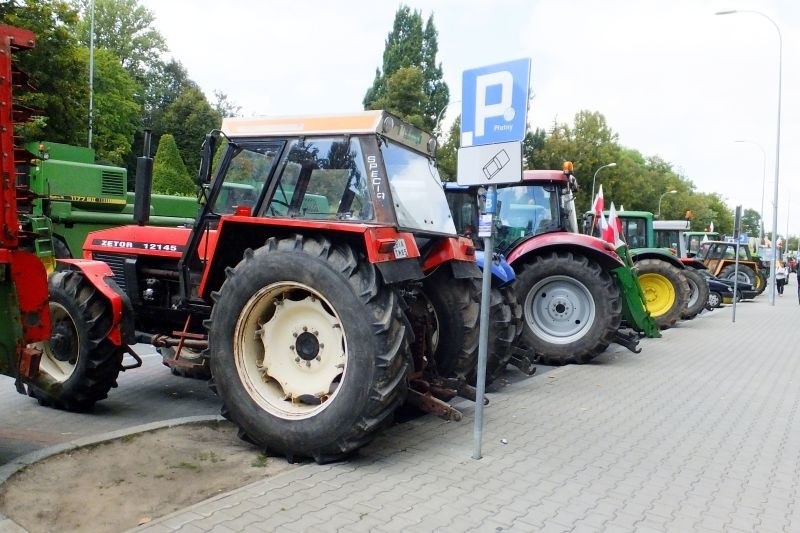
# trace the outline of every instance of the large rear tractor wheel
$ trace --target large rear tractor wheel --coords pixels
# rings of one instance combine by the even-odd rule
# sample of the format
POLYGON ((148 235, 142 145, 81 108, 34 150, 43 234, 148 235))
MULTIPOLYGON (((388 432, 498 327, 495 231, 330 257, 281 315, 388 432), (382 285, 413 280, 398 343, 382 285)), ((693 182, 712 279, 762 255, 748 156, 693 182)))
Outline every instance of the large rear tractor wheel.
POLYGON ((240 426, 240 436, 270 452, 284 455, 291 461, 300 457, 311 457, 320 463, 342 459, 370 441, 379 429, 389 424, 397 407, 405 400, 410 359, 407 333, 398 294, 383 283, 378 270, 349 246, 330 243, 328 239, 297 236, 281 239, 271 238, 262 249, 245 251, 245 257, 234 269, 228 269, 226 281, 214 296, 215 304, 207 324, 213 385, 224 404, 223 414, 240 426))
POLYGON ((690 292, 689 300, 686 308, 681 315, 683 319, 691 319, 697 316, 707 304, 709 293, 709 289, 708 284, 701 274, 692 269, 688 268, 682 272, 689 286, 690 292))
MULTIPOLYGON (((28 393, 43 405, 74 411, 85 411, 91 409, 96 402, 106 398, 109 390, 117 385, 116 381, 124 354, 123 348, 115 345, 106 338, 112 323, 112 312, 110 304, 81 273, 72 271, 54 273, 49 280, 50 307, 52 330, 50 341, 37 344, 43 352, 37 378, 28 384, 28 393)), ((109 278, 108 283, 114 284, 109 278)))
MULTIPOLYGON (((758 289, 760 282, 759 277, 753 269, 746 265, 740 265, 738 267, 738 281, 750 284, 755 288, 758 289)), ((719 274, 719 278, 733 281, 736 277, 736 264, 731 264, 724 267, 719 274)))
POLYGON ((423 283, 423 295, 419 305, 410 307, 412 313, 421 310, 430 317, 431 328, 430 337, 431 350, 438 373, 443 376, 465 379, 476 367, 478 355, 480 300, 480 283, 472 279, 453 279, 447 268, 442 268, 427 278, 423 283))
MULTIPOLYGON (((489 325, 488 337, 489 341, 486 366, 485 385, 489 385, 502 375, 512 355, 511 348, 517 338, 517 333, 521 323, 521 306, 517 303, 514 292, 509 288, 491 289, 490 296, 489 325)), ((468 382, 474 386, 477 382, 477 365, 468 377, 468 382)))
POLYGON ((532 262, 523 265, 518 274, 516 282, 516 292, 523 309, 524 319, 522 341, 535 351, 538 363, 557 365, 573 363, 586 363, 604 351, 613 340, 621 322, 621 303, 619 289, 608 272, 602 269, 600 265, 584 256, 565 251, 559 251, 535 258, 532 262))
POLYGON ((657 259, 644 259, 634 264, 645 299, 647 309, 659 328, 664 329, 674 326, 686 308, 689 300, 689 286, 681 270, 665 261, 657 259))

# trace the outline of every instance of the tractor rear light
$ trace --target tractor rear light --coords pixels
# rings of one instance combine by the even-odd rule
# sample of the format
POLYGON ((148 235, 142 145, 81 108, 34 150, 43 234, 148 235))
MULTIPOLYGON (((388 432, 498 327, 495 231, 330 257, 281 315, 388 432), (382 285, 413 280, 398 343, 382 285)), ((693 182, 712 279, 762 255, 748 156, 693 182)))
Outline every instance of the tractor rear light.
POLYGON ((475 254, 475 249, 474 245, 470 244, 466 244, 464 248, 464 251, 465 255, 470 256, 474 256, 475 254))
POLYGON ((250 207, 246 206, 237 206, 234 212, 234 216, 239 216, 248 217, 252 216, 252 211, 250 207))

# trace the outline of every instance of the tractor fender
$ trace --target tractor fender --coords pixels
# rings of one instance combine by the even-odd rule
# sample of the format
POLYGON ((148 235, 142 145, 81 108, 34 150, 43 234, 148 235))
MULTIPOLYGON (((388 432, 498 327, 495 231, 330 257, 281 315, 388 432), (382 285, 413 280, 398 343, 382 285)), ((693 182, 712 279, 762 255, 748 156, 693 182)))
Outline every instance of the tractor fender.
POLYGON ((511 251, 507 257, 508 264, 514 267, 518 263, 527 262, 527 258, 532 255, 541 255, 556 250, 567 250, 582 254, 596 261, 606 270, 611 270, 624 266, 624 263, 616 253, 612 244, 592 236, 565 232, 553 232, 544 234, 528 239, 511 251))
POLYGON ((112 311, 112 325, 107 337, 113 344, 118 346, 135 344, 135 331, 133 307, 128 297, 113 280, 113 274, 109 266, 104 262, 92 260, 68 259, 58 259, 58 269, 80 271, 93 286, 109 301, 112 311))
POLYGON ((635 263, 645 259, 654 259, 667 262, 679 269, 682 270, 686 268, 682 262, 677 257, 658 248, 641 248, 637 249, 634 249, 630 251, 631 260, 635 263))
MULTIPOLYGON (((506 285, 515 280, 515 274, 513 269, 508 263, 502 254, 498 254, 496 259, 491 261, 491 269, 493 286, 498 288, 506 285)), ((476 264, 482 271, 484 267, 484 250, 476 250, 476 264)))
POLYGON ((10 264, 11 276, 16 290, 24 342, 29 343, 38 342, 50 338, 50 319, 47 286, 47 275, 44 264, 36 255, 25 251, 1 249, 0 264, 10 264))
POLYGON ((707 270, 707 266, 701 261, 694 258, 680 258, 681 263, 683 264, 685 268, 699 270, 707 270))

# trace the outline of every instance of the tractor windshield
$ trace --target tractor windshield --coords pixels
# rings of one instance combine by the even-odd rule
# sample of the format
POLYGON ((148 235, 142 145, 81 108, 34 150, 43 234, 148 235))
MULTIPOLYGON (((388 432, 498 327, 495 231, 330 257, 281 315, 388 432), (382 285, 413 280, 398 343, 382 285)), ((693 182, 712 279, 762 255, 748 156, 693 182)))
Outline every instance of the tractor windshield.
POLYGON ((265 216, 290 217, 309 219, 330 219, 367 221, 375 218, 367 185, 366 172, 360 144, 357 139, 331 138, 316 138, 292 141, 289 146, 289 152, 274 193, 266 208, 265 216))
POLYGON ((498 189, 498 213, 497 217, 498 239, 498 249, 505 249, 517 240, 552 231, 561 231, 561 211, 560 196, 557 185, 547 185, 515 185, 498 189))
POLYGON ((455 228, 441 182, 433 161, 427 157, 393 142, 387 141, 381 148, 399 227, 435 233, 455 234, 455 228))

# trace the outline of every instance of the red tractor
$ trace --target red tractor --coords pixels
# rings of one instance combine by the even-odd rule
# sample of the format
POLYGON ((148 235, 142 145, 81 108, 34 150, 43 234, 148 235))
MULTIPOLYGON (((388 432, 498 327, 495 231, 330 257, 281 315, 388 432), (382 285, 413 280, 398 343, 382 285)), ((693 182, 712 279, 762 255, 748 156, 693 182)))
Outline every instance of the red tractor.
POLYGON ((435 141, 426 133, 383 111, 370 111, 352 115, 271 119, 226 119, 221 130, 205 138, 200 176, 202 209, 192 227, 165 228, 147 226, 150 184, 145 158, 137 171, 135 216, 140 224, 93 232, 84 245, 85 258, 106 262, 135 309, 136 339, 162 348, 169 366, 212 374, 212 385, 224 403, 223 414, 240 426, 242 434, 257 445, 290 458, 309 456, 321 463, 343 457, 368 442, 404 401, 447 418, 459 419, 461 414, 446 403, 457 394, 474 399, 474 389, 464 383, 476 368, 480 277, 472 241, 457 236, 433 159, 435 141))
POLYGON ((52 275, 50 293, 44 261, 53 266, 52 248, 49 244, 48 220, 27 215, 32 196, 18 178, 17 165, 23 162, 26 152, 15 146, 14 125, 30 119, 30 109, 13 105, 13 90, 28 89, 27 77, 12 63, 12 53, 35 46, 35 36, 31 31, 0 25, 0 153, 2 157, 2 180, 0 184, 0 305, 5 317, 0 322, 0 373, 14 377, 19 392, 29 394, 43 403, 74 410, 88 409, 97 401, 104 398, 116 381, 128 343, 133 341, 133 323, 126 320, 127 299, 110 278, 111 272, 107 265, 94 261, 70 261, 62 265, 60 271, 52 275))
MULTIPOLYGON (((572 175, 570 162, 563 171, 549 170, 526 170, 520 183, 497 186, 497 213, 494 218, 496 237, 495 251, 505 256, 515 273, 514 292, 522 310, 522 344, 535 351, 535 361, 544 364, 586 363, 601 353, 614 341, 636 351, 637 335, 620 329, 624 317, 629 326, 650 336, 660 336, 657 329, 644 308, 641 291, 634 273, 623 261, 612 246, 599 238, 578 234, 574 200, 577 183, 572 175)), ((478 218, 478 203, 475 189, 448 184, 447 193, 457 228, 463 234, 472 235, 478 218)))

